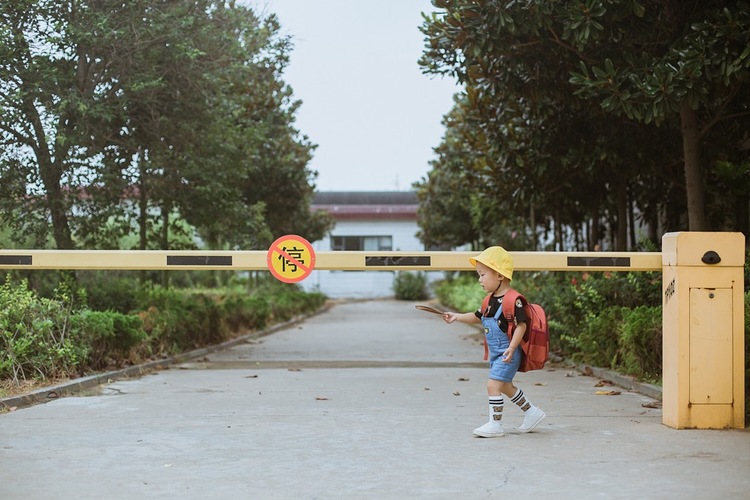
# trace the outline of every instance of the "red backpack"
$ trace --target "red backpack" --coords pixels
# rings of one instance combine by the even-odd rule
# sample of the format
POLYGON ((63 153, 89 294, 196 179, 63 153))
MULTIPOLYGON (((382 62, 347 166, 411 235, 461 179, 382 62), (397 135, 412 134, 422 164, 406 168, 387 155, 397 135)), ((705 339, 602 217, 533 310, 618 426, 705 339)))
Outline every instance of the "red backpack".
MULTIPOLYGON (((529 303, 526 298, 515 290, 509 289, 504 295, 502 303, 502 313, 508 321, 508 338, 512 339, 513 331, 516 326, 514 316, 516 299, 521 299, 527 318, 527 328, 520 346, 524 354, 519 370, 521 372, 542 369, 549 358, 549 331, 545 312, 540 305, 529 303)), ((483 301, 482 312, 486 311, 489 305, 489 301, 492 294, 488 294, 483 301)), ((488 348, 485 337, 485 354, 484 359, 488 360, 488 348)))

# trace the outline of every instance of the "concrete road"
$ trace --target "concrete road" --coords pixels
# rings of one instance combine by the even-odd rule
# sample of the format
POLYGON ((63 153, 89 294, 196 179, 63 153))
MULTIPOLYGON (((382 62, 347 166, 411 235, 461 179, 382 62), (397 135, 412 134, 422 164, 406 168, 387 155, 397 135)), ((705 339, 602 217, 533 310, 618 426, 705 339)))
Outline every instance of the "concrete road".
POLYGON ((70 397, 0 415, 0 499, 119 499, 152 498, 332 499, 347 498, 384 499, 582 498, 663 499, 747 498, 750 493, 750 431, 673 430, 661 424, 661 411, 653 399, 612 386, 594 387, 601 380, 561 366, 517 376, 516 384, 549 415, 534 433, 520 434, 513 430, 523 420, 519 409, 506 402, 504 438, 474 438, 471 430, 487 421, 486 371, 476 329, 461 324, 445 325, 439 317, 420 312, 409 302, 377 301, 338 304, 327 312, 273 334, 138 378, 112 382, 81 396, 70 397), (601 390, 621 392, 617 395, 596 395, 601 390))

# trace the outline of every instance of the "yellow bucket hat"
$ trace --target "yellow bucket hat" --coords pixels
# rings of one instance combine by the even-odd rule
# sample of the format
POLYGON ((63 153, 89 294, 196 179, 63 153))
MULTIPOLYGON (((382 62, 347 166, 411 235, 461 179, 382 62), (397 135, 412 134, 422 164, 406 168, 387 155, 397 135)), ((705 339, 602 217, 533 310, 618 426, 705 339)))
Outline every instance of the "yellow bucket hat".
POLYGON ((511 281, 514 268, 512 257, 510 255, 505 249, 499 246, 493 246, 485 249, 482 253, 475 257, 469 258, 470 263, 475 267, 477 262, 479 262, 496 271, 511 281))

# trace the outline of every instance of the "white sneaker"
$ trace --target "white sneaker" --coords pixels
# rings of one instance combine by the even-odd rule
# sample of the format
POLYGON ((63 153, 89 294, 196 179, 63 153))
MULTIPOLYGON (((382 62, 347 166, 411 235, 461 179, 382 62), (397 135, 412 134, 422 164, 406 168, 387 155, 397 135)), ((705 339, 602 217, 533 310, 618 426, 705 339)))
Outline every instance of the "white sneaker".
POLYGON ((489 438, 498 437, 504 436, 502 425, 500 422, 491 421, 478 428, 473 431, 474 435, 481 437, 489 438))
POLYGON ((520 432, 525 433, 532 431, 546 416, 546 412, 537 407, 534 406, 525 412, 524 420, 522 424, 518 429, 520 432))

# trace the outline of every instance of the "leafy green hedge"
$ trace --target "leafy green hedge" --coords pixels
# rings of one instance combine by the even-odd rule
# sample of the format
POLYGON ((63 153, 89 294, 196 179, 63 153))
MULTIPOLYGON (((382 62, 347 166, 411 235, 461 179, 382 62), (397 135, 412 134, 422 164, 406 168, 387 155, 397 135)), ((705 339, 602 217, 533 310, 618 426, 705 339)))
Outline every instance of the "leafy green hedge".
POLYGON ((423 300, 428 297, 427 286, 427 280, 426 275, 422 272, 397 272, 394 278, 393 287, 395 294, 395 298, 399 300, 423 300))
POLYGON ((272 323, 289 320, 297 315, 315 311, 325 303, 326 297, 318 293, 304 293, 297 287, 268 281, 255 287, 242 286, 204 290, 189 290, 151 286, 143 287, 128 281, 116 281, 108 293, 98 294, 107 287, 100 288, 94 295, 84 289, 74 292, 56 291, 53 298, 41 297, 29 288, 27 281, 15 282, 8 278, 0 287, 0 379, 18 382, 23 380, 78 376, 95 371, 220 343, 242 332, 260 329, 272 323), (94 304, 107 310, 94 310, 87 304, 94 304), (113 302, 121 307, 114 311, 113 302), (130 304, 126 313, 123 304, 130 304))

